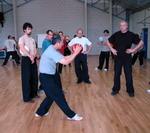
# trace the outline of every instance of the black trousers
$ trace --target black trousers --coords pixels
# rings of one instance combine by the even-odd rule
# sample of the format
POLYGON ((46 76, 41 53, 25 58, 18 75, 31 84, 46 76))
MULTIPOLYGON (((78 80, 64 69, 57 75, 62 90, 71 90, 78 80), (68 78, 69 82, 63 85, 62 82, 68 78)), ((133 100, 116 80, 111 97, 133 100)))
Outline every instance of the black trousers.
POLYGON ((123 66, 124 70, 126 81, 127 92, 130 93, 134 93, 133 81, 132 74, 132 59, 131 57, 127 59, 124 59, 124 60, 115 56, 115 63, 114 70, 115 68, 114 79, 114 85, 112 90, 116 92, 119 92, 121 86, 120 83, 120 77, 122 72, 122 68, 123 66))
POLYGON ((138 57, 139 57, 139 61, 140 65, 143 65, 143 59, 145 52, 146 51, 140 51, 142 52, 137 52, 137 53, 133 55, 132 61, 132 65, 134 65, 138 57))
POLYGON ((62 72, 63 66, 61 63, 58 63, 58 71, 61 75, 62 72))
POLYGON ((6 55, 6 57, 3 63, 3 65, 6 65, 9 59, 9 58, 11 54, 13 58, 14 58, 17 65, 20 64, 20 63, 18 59, 16 51, 10 51, 12 52, 7 52, 6 55))
MULTIPOLYGON (((20 60, 20 58, 16 50, 15 52, 17 56, 18 60, 20 60)), ((14 59, 14 57, 11 58, 14 59)))
POLYGON ((40 73, 40 81, 44 90, 44 91, 46 95, 46 97, 41 104, 37 111, 37 114, 41 116, 42 116, 47 113, 53 102, 57 102, 56 103, 65 114, 70 118, 74 117, 75 115, 75 114, 70 108, 68 105, 68 104, 62 91, 62 89, 61 80, 59 75, 57 71, 55 75, 51 75, 45 74, 40 73))
POLYGON ((105 52, 101 51, 100 55, 99 56, 99 64, 98 69, 102 69, 104 64, 105 59, 106 61, 105 68, 108 69, 109 67, 109 62, 110 52, 109 51, 105 52))
MULTIPOLYGON (((64 52, 64 56, 68 56, 71 55, 71 51, 67 48, 65 48, 64 52)), ((71 63, 68 65, 71 66, 71 63)))
POLYGON ((23 100, 24 102, 28 102, 30 100, 34 97, 37 96, 38 82, 38 73, 37 69, 36 58, 35 61, 32 65, 30 58, 28 57, 22 57, 21 70, 22 84, 23 100))
POLYGON ((84 82, 89 81, 88 67, 87 64, 87 55, 80 53, 82 54, 77 55, 75 59, 75 72, 78 79, 79 80, 84 81, 86 81, 84 82))

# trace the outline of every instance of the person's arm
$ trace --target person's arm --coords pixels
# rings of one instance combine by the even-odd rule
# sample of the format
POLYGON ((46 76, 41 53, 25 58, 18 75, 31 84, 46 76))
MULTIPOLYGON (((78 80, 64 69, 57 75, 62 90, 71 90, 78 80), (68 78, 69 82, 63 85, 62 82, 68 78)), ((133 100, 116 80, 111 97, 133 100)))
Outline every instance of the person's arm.
POLYGON ((139 50, 141 50, 139 49, 143 46, 144 42, 141 40, 136 47, 132 49, 132 48, 126 50, 127 55, 128 54, 135 53, 139 50))
POLYGON ((92 44, 88 47, 90 48, 82 54, 88 54, 92 49, 93 45, 92 44))
POLYGON ((58 62, 64 65, 67 65, 72 62, 79 53, 82 48, 81 46, 76 46, 78 47, 74 48, 74 53, 72 55, 64 57, 61 61, 58 62))
POLYGON ((117 53, 118 51, 112 47, 112 45, 109 41, 108 39, 106 42, 107 45, 110 49, 113 54, 117 56, 117 53))

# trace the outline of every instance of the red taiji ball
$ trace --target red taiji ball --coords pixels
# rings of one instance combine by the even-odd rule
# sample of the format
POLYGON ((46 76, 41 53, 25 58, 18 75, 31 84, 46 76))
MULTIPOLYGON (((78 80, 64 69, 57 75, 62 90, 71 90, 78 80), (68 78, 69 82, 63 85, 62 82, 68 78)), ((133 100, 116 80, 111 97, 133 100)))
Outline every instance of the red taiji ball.
POLYGON ((78 43, 77 43, 72 46, 72 50, 74 53, 74 48, 78 47, 76 46, 81 46, 82 48, 79 53, 79 54, 82 53, 83 49, 82 45, 78 43))

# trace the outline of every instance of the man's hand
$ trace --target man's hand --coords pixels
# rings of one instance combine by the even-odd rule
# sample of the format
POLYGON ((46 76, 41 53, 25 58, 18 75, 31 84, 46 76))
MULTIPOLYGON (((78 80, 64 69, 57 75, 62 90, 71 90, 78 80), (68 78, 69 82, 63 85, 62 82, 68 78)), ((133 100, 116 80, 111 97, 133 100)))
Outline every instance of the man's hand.
POLYGON ((29 57, 33 65, 35 57, 32 55, 29 56, 29 57))
POLYGON ((89 53, 90 52, 86 51, 82 54, 86 54, 85 55, 89 53))
POLYGON ((136 52, 134 49, 127 49, 126 52, 128 54, 130 54, 136 52))
POLYGON ((117 52, 118 52, 116 49, 112 48, 111 50, 113 54, 117 56, 117 52))
POLYGON ((82 48, 82 45, 78 45, 77 47, 73 49, 75 54, 79 54, 82 48))

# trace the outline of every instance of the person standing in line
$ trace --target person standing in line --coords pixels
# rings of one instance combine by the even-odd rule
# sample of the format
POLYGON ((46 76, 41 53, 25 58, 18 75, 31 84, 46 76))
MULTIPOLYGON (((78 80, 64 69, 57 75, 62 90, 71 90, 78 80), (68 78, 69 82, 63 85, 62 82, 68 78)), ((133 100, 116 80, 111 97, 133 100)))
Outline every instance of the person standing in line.
MULTIPOLYGON (((51 30, 47 30, 46 33, 46 38, 43 40, 42 45, 42 53, 44 53, 44 52, 52 43, 53 31, 51 30)), ((41 83, 38 90, 38 92, 44 93, 44 91, 41 85, 41 83)))
POLYGON ((99 60, 99 66, 96 68, 95 69, 96 71, 104 69, 103 68, 103 66, 106 59, 106 61, 104 71, 108 71, 109 67, 109 60, 110 54, 110 50, 106 43, 107 39, 108 41, 109 35, 109 31, 108 30, 104 30, 103 34, 104 32, 104 36, 99 38, 99 41, 101 41, 96 44, 100 45, 101 53, 100 51, 99 60))
POLYGON ((32 31, 33 26, 29 23, 24 23, 23 28, 24 35, 23 36, 19 38, 19 44, 18 42, 20 49, 20 53, 22 54, 21 71, 22 86, 23 100, 25 102, 33 103, 35 102, 31 99, 34 98, 39 98, 41 97, 37 95, 38 83, 38 74, 36 60, 36 53, 37 53, 35 40, 31 37, 32 31))
POLYGON ((82 45, 83 49, 82 53, 76 56, 75 61, 75 72, 78 79, 77 80, 77 84, 82 83, 83 81, 88 84, 91 84, 91 81, 89 79, 88 69, 87 62, 87 54, 91 51, 92 47, 92 44, 87 38, 83 37, 83 31, 82 29, 78 29, 77 32, 77 37, 74 38, 69 42, 68 47, 70 50, 71 51, 72 51, 71 48, 74 44, 78 44, 77 43, 82 45), (87 46, 89 46, 89 49, 87 49, 87 46))
POLYGON ((118 94, 120 90, 121 85, 120 84, 120 78, 122 71, 122 67, 124 67, 125 76, 126 80, 127 93, 128 93, 130 97, 134 97, 135 95, 133 84, 132 71, 132 60, 131 53, 134 53, 138 51, 144 43, 137 35, 129 31, 128 30, 128 25, 126 21, 121 21, 120 24, 120 31, 119 31, 115 33, 107 40, 107 44, 112 52, 115 56, 114 64, 115 62, 114 71, 115 69, 114 78, 114 85, 112 89, 112 93, 110 94, 114 95, 118 94), (131 49, 131 45, 134 43, 135 44, 139 44, 133 49, 131 49), (113 48, 111 43, 115 43, 115 49, 113 48))
POLYGON ((51 106, 53 102, 57 102, 56 103, 63 112, 67 115, 67 119, 70 120, 74 120, 78 121, 83 119, 83 117, 77 114, 71 110, 66 100, 62 90, 62 86, 60 78, 58 71, 57 73, 56 65, 58 62, 62 64, 67 65, 74 60, 75 57, 77 56, 81 49, 81 46, 78 46, 78 47, 74 49, 74 53, 72 55, 65 57, 59 52, 58 53, 58 49, 61 49, 64 44, 63 45, 63 41, 59 35, 55 35, 53 38, 52 45, 48 47, 44 53, 43 54, 40 61, 40 81, 45 92, 46 96, 46 97, 43 101, 40 106, 37 110, 35 114, 35 117, 39 117, 48 115, 49 114, 48 111, 51 106))

